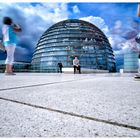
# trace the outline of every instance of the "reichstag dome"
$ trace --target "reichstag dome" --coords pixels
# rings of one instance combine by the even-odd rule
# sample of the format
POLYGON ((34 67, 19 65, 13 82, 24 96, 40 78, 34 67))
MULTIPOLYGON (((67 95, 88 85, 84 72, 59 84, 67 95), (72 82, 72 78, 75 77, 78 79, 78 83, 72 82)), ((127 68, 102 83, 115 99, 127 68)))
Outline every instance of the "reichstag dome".
POLYGON ((61 61, 64 67, 67 68, 73 67, 72 62, 75 56, 77 56, 80 61, 81 68, 94 69, 104 70, 108 70, 112 72, 116 70, 115 60, 112 48, 107 38, 101 30, 94 25, 88 22, 82 20, 74 19, 67 19, 69 20, 62 21, 57 23, 53 25, 43 33, 43 34, 40 38, 35 49, 32 60, 32 69, 42 71, 46 71, 56 72, 57 70, 57 63, 61 61))

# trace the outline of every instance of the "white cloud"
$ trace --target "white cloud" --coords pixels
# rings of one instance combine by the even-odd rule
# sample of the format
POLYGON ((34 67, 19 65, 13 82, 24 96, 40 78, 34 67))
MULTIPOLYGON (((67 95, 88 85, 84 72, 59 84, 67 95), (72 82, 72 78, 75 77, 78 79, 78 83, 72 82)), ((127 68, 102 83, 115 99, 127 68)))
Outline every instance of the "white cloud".
POLYGON ((74 6, 73 7, 73 13, 77 14, 81 12, 80 11, 77 5, 76 5, 74 6))
POLYGON ((113 37, 109 36, 111 37, 108 37, 109 43, 110 41, 111 46, 114 46, 115 44, 113 37))
POLYGON ((121 47, 120 43, 121 44, 124 43, 126 40, 117 34, 110 34, 110 36, 112 39, 114 43, 115 44, 112 44, 115 50, 116 49, 120 49, 121 47))
POLYGON ((115 24, 112 30, 112 33, 117 34, 123 33, 122 32, 122 27, 123 29, 122 22, 119 20, 118 19, 115 23, 115 24))
POLYGON ((69 15, 67 8, 67 4, 63 3, 57 4, 59 3, 48 4, 50 3, 45 4, 47 3, 41 3, 43 4, 38 4, 35 6, 30 5, 32 4, 28 4, 28 6, 23 7, 21 4, 20 7, 21 9, 19 10, 23 10, 26 15, 29 16, 38 16, 44 20, 45 21, 49 23, 55 23, 57 22, 68 18, 68 13, 69 15))
POLYGON ((138 51, 136 52, 140 51, 140 45, 137 43, 136 43, 135 39, 129 39, 131 40, 128 40, 124 43, 123 43, 122 47, 123 45, 122 49, 124 53, 130 51, 134 50, 132 51, 138 51))
POLYGON ((104 19, 101 18, 101 17, 96 17, 90 16, 86 17, 83 17, 79 19, 87 21, 93 24, 103 31, 107 36, 109 32, 109 29, 107 25, 105 23, 104 19))
MULTIPOLYGON (((8 13, 9 12, 8 9, 12 9, 17 10, 18 15, 19 14, 23 13, 22 14, 26 19, 27 20, 31 19, 30 20, 30 21, 35 22, 34 17, 39 17, 43 20, 50 23, 55 23, 57 22, 68 18, 68 15, 69 13, 67 9, 67 4, 63 3, 43 3, 34 5, 34 6, 29 3, 13 3, 9 4, 9 3, 7 4, 2 4, 0 10, 1 8, 1 14, 5 16, 7 14, 7 15, 9 14, 9 16, 12 15, 12 13, 8 13)), ((15 14, 14 12, 13 15, 14 14, 15 14)))
POLYGON ((118 19, 115 23, 115 24, 114 28, 117 29, 121 28, 122 26, 122 22, 119 20, 118 19))

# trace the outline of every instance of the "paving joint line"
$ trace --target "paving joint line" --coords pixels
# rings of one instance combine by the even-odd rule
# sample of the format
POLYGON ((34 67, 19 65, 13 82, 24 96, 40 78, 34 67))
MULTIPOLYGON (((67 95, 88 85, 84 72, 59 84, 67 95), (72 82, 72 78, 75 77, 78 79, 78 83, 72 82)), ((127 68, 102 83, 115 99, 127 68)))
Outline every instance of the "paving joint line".
POLYGON ((41 84, 27 85, 23 86, 19 86, 15 87, 7 88, 0 89, 0 91, 12 90, 17 89, 28 88, 33 87, 44 86, 56 84, 60 84, 70 82, 74 82, 75 81, 76 82, 82 80, 88 80, 86 79, 79 79, 77 80, 73 80, 63 81, 59 82, 61 81, 57 82, 53 82, 41 84))
POLYGON ((116 126, 126 128, 133 129, 139 131, 140 131, 140 127, 130 125, 116 122, 105 120, 96 118, 83 115, 77 114, 72 112, 68 112, 56 109, 46 107, 33 104, 23 102, 15 100, 5 98, 1 97, 0 98, 2 100, 9 101, 11 102, 20 104, 28 106, 35 108, 46 110, 53 112, 59 113, 62 114, 76 117, 80 118, 94 121, 99 122, 100 122, 116 126))

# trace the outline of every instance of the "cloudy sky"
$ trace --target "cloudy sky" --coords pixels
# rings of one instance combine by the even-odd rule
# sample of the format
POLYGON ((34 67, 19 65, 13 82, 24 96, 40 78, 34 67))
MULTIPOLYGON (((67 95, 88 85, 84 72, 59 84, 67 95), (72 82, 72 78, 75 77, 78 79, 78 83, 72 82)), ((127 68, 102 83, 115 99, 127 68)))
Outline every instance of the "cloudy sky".
MULTIPOLYGON (((92 23, 97 26, 105 33, 109 40, 113 48, 117 64, 118 67, 122 67, 123 63, 123 54, 128 51, 128 49, 134 47, 132 46, 137 46, 134 39, 140 31, 140 17, 137 17, 137 3, 95 3, 89 2, 79 3, 73 2, 75 3, 67 3, 63 2, 59 3, 26 3, 0 3, 0 30, 2 27, 2 18, 5 16, 10 16, 14 21, 16 23, 20 24, 24 32, 18 34, 18 42, 15 56, 17 61, 31 61, 32 55, 38 41, 43 32, 49 28, 53 24, 66 19, 72 18, 81 19, 92 23)), ((4 59, 5 55, 0 52, 0 59, 4 59)), ((1 29, 0 31, 0 38, 1 36, 1 29)))

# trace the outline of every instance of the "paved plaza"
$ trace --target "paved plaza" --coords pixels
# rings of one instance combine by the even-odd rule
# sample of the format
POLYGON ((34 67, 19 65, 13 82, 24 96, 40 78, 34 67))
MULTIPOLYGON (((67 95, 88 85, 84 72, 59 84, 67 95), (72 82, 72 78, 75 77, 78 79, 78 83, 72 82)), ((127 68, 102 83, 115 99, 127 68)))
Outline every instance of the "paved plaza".
POLYGON ((0 75, 0 137, 140 137, 140 81, 133 80, 134 74, 75 74, 71 74, 41 73, 18 73, 14 76, 5 76, 2 72, 0 75))

